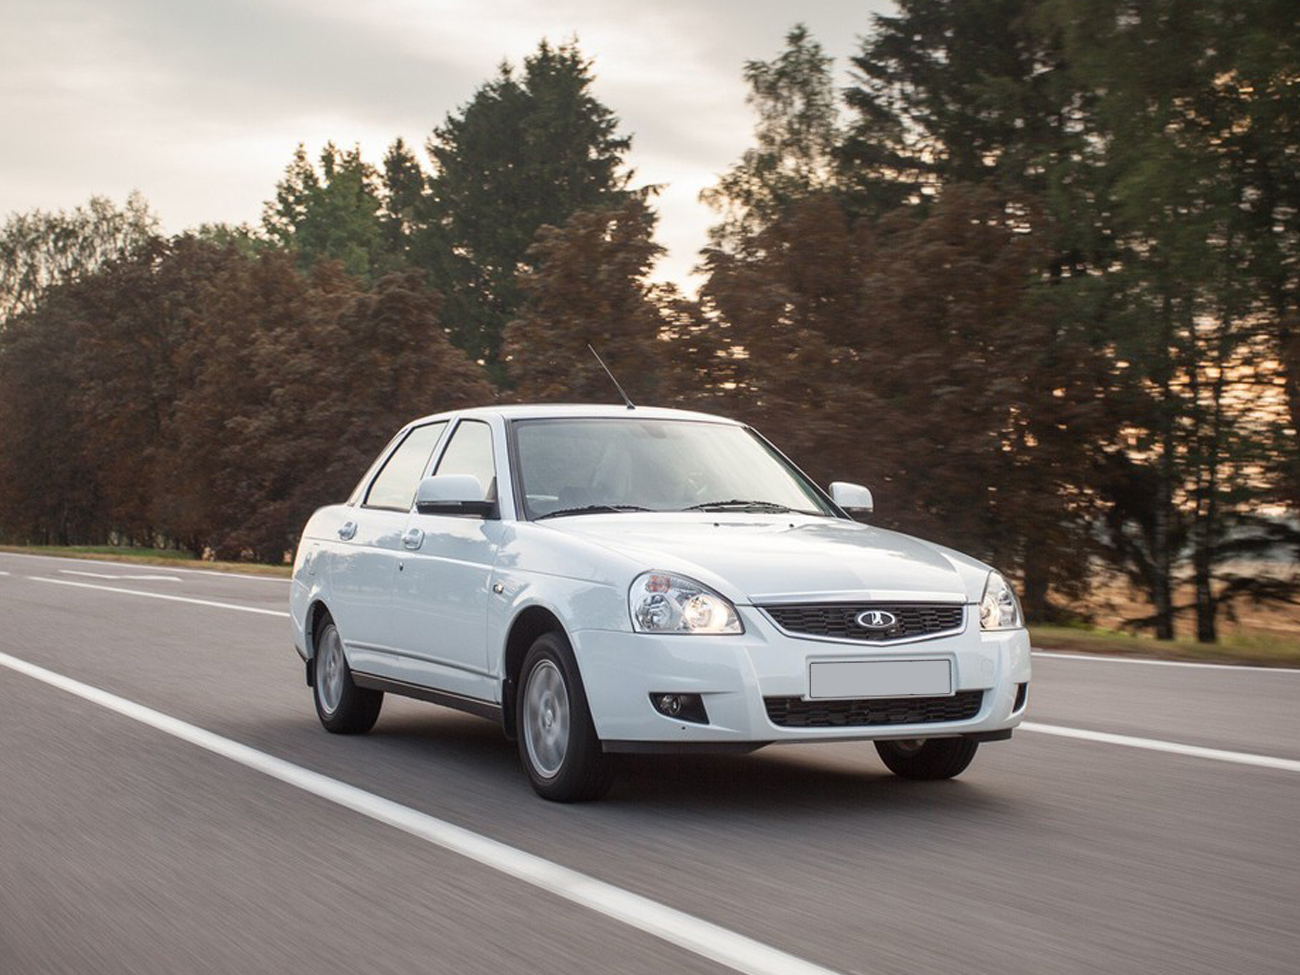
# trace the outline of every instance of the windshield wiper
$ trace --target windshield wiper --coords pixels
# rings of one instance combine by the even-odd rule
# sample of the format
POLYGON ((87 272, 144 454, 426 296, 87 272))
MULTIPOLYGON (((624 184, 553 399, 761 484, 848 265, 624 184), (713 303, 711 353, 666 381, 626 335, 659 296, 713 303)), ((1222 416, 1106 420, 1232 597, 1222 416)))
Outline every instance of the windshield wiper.
POLYGON ((803 512, 775 502, 738 499, 707 502, 689 506, 681 510, 688 511, 713 511, 742 510, 781 513, 815 513, 813 512, 803 512))
POLYGON ((642 506, 621 504, 592 504, 583 506, 560 509, 538 516, 535 520, 539 521, 549 518, 563 516, 601 513, 638 511, 647 511, 654 510, 642 506))

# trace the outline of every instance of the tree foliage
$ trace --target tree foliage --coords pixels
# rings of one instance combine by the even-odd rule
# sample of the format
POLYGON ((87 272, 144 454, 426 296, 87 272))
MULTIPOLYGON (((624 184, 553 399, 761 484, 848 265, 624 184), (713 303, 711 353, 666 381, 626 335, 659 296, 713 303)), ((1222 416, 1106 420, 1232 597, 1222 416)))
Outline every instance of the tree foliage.
POLYGON ((33 310, 46 292, 57 285, 91 273, 113 259, 128 255, 149 244, 158 233, 158 220, 138 193, 132 193, 121 210, 104 197, 92 197, 87 204, 68 211, 50 212, 39 210, 13 215, 0 228, 0 325, 11 316, 33 310))
POLYGON ((19 315, 0 340, 0 469, 22 475, 0 478, 0 528, 8 537, 37 542, 101 542, 114 539, 275 560, 291 549, 303 522, 315 507, 345 497, 353 481, 390 434, 413 416, 483 402, 493 397, 482 371, 449 343, 438 317, 439 299, 414 271, 386 276, 369 289, 335 262, 320 262, 305 276, 291 254, 270 250, 252 256, 193 237, 180 237, 54 290, 36 311, 19 315), (51 397, 51 388, 73 392, 51 397))
POLYGON ((282 246, 295 251, 304 270, 323 258, 339 261, 349 273, 369 282, 397 264, 388 257, 378 175, 361 157, 359 146, 344 152, 331 143, 321 151, 318 168, 309 160, 304 146, 300 144, 277 187, 275 199, 265 206, 263 223, 267 235, 282 246))
POLYGON ((857 479, 880 488, 879 519, 1021 570, 1028 591, 1078 587, 1085 564, 1073 556, 1086 546, 1086 515, 1077 487, 1086 463, 1075 444, 1093 434, 1098 417, 1086 376, 1092 354, 1062 324, 1049 289, 1032 287, 1042 255, 1037 237, 1023 233, 994 192, 978 187, 952 187, 929 214, 903 210, 872 227, 853 225, 828 195, 811 196, 762 232, 750 258, 713 251, 704 295, 706 312, 729 335, 728 383, 735 391, 732 402, 779 443, 798 444, 817 480, 857 479))
POLYGON ((210 227, 164 242, 142 202, 12 218, 0 236, 4 295, 0 360, 0 534, 26 540, 158 539, 198 550, 278 558, 313 505, 341 497, 389 432, 414 415, 490 399, 617 401, 586 345, 595 345, 637 402, 692 406, 745 417, 789 448, 817 479, 854 478, 878 488, 878 520, 979 554, 1016 578, 1031 618, 1071 617, 1101 568, 1121 573, 1152 607, 1136 624, 1168 637, 1188 617, 1205 641, 1242 599, 1296 600, 1300 579, 1258 572, 1252 560, 1300 545, 1300 199, 1300 13, 1293 0, 903 0, 860 41, 849 87, 837 93, 830 59, 802 25, 791 29, 780 54, 744 66, 756 120, 754 144, 702 197, 720 216, 702 256, 703 287, 694 299, 650 280, 660 249, 646 192, 629 191, 628 139, 593 91, 592 65, 573 44, 541 44, 517 70, 506 64, 429 137, 429 172, 400 138, 376 167, 329 144, 315 164, 300 146, 266 210, 264 239, 245 228, 210 227))
POLYGON ((647 282, 647 276, 663 248, 653 242, 653 216, 639 200, 628 200, 619 208, 578 213, 561 228, 544 227, 529 255, 537 267, 520 278, 525 298, 520 315, 506 330, 503 350, 516 397, 525 402, 619 402, 617 391, 588 349, 594 347, 634 401, 663 402, 673 396, 668 384, 666 293, 647 282))
POLYGON ((779 217, 788 205, 830 185, 833 173, 833 158, 838 141, 838 108, 831 70, 832 61, 802 23, 786 34, 786 47, 773 61, 748 61, 743 72, 750 89, 747 101, 759 118, 755 130, 756 145, 711 188, 701 193, 701 199, 721 214, 723 220, 710 230, 711 242, 716 247, 735 249, 753 240, 756 233, 779 217))
POLYGON ((517 276, 533 264, 528 253, 541 226, 560 226, 577 211, 619 204, 626 196, 631 174, 623 162, 632 140, 617 133, 618 119, 592 92, 592 65, 571 42, 554 47, 545 41, 525 59, 519 76, 509 64, 502 64, 497 77, 482 86, 467 105, 446 117, 426 145, 435 168, 431 184, 430 232, 443 258, 433 277, 446 296, 453 339, 472 356, 493 365, 499 362, 502 333, 523 300, 517 276))
MULTIPOLYGON (((1051 222, 1028 230, 1046 234, 1045 266, 1061 321, 1079 321, 1108 361, 1096 389, 1109 418, 1090 450, 1094 472, 1079 483, 1104 512, 1110 558, 1152 602, 1151 624, 1160 636, 1172 636, 1181 581, 1193 582, 1198 635, 1212 640, 1221 603, 1253 588, 1232 566, 1248 549, 1276 543, 1275 530, 1261 534, 1252 508, 1277 490, 1296 456, 1294 436, 1286 440, 1271 387, 1288 389, 1295 380, 1277 374, 1290 355, 1285 253, 1294 253, 1297 226, 1286 195, 1295 173, 1276 161, 1296 151, 1293 126, 1266 132, 1257 124, 1295 101, 1295 49, 1267 40, 1297 32, 1295 5, 1266 4, 1250 9, 1227 3, 1019 0, 921 3, 904 0, 896 16, 882 17, 854 61, 858 81, 846 98, 855 117, 840 152, 843 197, 853 212, 872 220, 900 204, 928 207, 958 184, 981 183, 1012 199, 1034 199, 1051 222)), ((1254 592, 1276 594, 1274 582, 1260 578, 1254 592)))

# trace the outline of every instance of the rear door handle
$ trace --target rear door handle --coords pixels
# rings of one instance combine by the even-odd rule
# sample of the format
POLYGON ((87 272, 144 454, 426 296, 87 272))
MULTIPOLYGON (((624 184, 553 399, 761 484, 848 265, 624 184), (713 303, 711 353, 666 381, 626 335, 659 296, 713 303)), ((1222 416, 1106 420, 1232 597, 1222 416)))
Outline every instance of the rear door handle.
POLYGON ((411 528, 402 536, 402 540, 404 547, 411 550, 415 550, 420 548, 424 539, 424 532, 418 528, 411 528))
POLYGON ((338 537, 343 540, 350 540, 356 535, 357 526, 354 521, 347 521, 337 531, 338 537))

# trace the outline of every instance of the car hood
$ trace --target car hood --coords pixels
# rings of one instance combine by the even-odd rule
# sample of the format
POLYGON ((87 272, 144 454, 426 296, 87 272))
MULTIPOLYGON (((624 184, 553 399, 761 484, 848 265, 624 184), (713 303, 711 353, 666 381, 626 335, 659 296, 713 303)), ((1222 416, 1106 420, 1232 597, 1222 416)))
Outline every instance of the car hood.
POLYGON ((846 520, 797 516, 690 514, 613 514, 579 516, 548 521, 549 527, 596 544, 649 568, 688 574, 736 601, 759 603, 825 600, 974 602, 980 598, 988 567, 960 554, 913 537, 846 520))

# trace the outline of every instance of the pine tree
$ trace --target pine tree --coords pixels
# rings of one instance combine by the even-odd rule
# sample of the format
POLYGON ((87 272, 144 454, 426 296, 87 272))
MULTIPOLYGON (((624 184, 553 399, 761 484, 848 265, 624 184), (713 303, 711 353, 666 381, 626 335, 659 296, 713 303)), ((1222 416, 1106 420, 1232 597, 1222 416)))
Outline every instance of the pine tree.
POLYGON ((427 218, 427 179, 414 152, 406 145, 403 139, 398 138, 390 146, 383 161, 382 178, 382 204, 380 216, 386 250, 391 255, 403 256, 408 264, 415 258, 411 253, 412 242, 427 218))
POLYGON ((631 174, 622 163, 631 139, 617 135, 618 119, 592 93, 592 67, 572 42, 557 47, 544 42, 524 62, 521 77, 507 63, 461 110, 448 116, 426 144, 436 169, 431 181, 431 242, 424 247, 433 279, 447 297, 444 314, 456 344, 498 371, 502 333, 523 299, 516 275, 532 266, 529 250, 541 226, 559 226, 579 210, 618 205, 626 196, 631 174))
POLYGON ((299 145, 276 190, 275 200, 265 204, 263 223, 268 236, 282 246, 295 251, 304 270, 323 257, 340 261, 348 272, 367 282, 399 264, 385 246, 378 175, 361 157, 359 146, 343 152, 331 143, 326 145, 319 156, 319 172, 308 158, 304 147, 299 145))
POLYGON ((836 97, 831 70, 832 61, 801 23, 786 35, 786 47, 772 62, 748 61, 743 72, 750 89, 747 102, 757 112, 756 145, 745 152, 740 162, 720 178, 717 185, 701 193, 701 199, 722 215, 723 220, 710 231, 712 246, 733 249, 751 240, 758 231, 779 217, 786 207, 809 194, 830 187, 833 177, 833 155, 838 142, 836 97))

